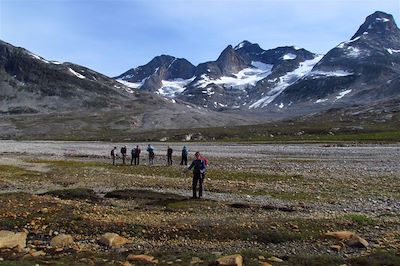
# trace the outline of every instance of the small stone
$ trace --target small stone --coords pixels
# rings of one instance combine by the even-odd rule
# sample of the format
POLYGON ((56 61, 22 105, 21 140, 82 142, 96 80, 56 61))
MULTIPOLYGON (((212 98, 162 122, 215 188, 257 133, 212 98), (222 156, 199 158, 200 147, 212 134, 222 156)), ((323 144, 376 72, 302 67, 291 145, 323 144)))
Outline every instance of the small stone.
POLYGON ((38 251, 34 251, 28 253, 33 257, 45 256, 47 254, 43 251, 42 250, 38 251))
POLYGON ((331 245, 330 248, 331 249, 337 252, 340 252, 341 251, 343 247, 340 245, 331 245))
POLYGON ((118 248, 128 243, 131 243, 131 241, 126 238, 122 237, 115 233, 106 233, 102 235, 99 241, 100 243, 110 247, 117 248, 118 248))
POLYGON ((261 261, 265 260, 265 257, 263 256, 258 256, 258 260, 262 260, 261 261))
POLYGON ((269 261, 274 262, 283 262, 283 260, 277 257, 273 256, 272 256, 268 258, 269 261))
POLYGON ((148 263, 157 264, 158 262, 159 261, 152 256, 143 254, 142 255, 138 255, 130 254, 127 258, 128 261, 134 261, 148 263))
POLYGON ((66 247, 70 246, 74 244, 74 241, 71 235, 61 234, 59 234, 51 239, 50 245, 53 247, 66 247))
POLYGON ((260 262, 260 266, 271 266, 273 265, 267 262, 260 262))
POLYGON ((192 265, 195 264, 203 263, 203 259, 202 261, 199 257, 192 257, 190 264, 192 265))
POLYGON ((234 255, 225 256, 218 259, 215 261, 221 266, 243 266, 243 257, 239 254, 232 254, 234 255))

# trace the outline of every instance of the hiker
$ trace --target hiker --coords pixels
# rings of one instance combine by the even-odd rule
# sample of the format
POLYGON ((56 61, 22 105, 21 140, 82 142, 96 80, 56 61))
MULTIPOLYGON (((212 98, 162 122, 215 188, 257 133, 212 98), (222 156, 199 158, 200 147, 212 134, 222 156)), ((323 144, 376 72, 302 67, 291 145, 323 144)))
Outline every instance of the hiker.
POLYGON ((147 150, 149 153, 149 165, 153 165, 155 155, 154 153, 154 149, 149 143, 147 150))
POLYGON ((140 153, 141 151, 138 144, 136 147, 137 148, 132 149, 131 154, 132 152, 131 166, 133 161, 134 161, 134 165, 139 165, 140 157, 140 153))
POLYGON ((136 156, 136 151, 135 147, 131 149, 131 161, 130 165, 133 165, 133 161, 135 160, 135 166, 136 164, 136 160, 137 154, 136 156))
POLYGON ((180 165, 187 165, 188 150, 187 150, 186 146, 183 146, 182 152, 181 161, 180 165))
POLYGON ((201 154, 200 157, 200 159, 204 162, 205 168, 204 172, 202 173, 202 177, 203 181, 205 180, 206 170, 208 166, 209 162, 208 158, 206 157, 201 154))
POLYGON ((172 165, 172 157, 173 149, 169 146, 168 145, 167 154, 167 163, 168 165, 172 165))
POLYGON ((187 169, 185 169, 185 173, 193 168, 193 172, 192 187, 193 194, 192 198, 194 199, 197 198, 201 198, 202 197, 203 187, 202 173, 204 173, 205 169, 204 160, 203 162, 200 158, 200 153, 196 151, 195 155, 195 159, 187 169), (199 182, 199 190, 198 197, 197 196, 197 185, 199 182))
POLYGON ((127 152, 127 147, 126 145, 122 147, 121 150, 123 165, 125 165, 126 156, 127 152))
POLYGON ((115 165, 115 162, 117 155, 116 151, 117 147, 114 147, 111 151, 111 156, 113 165, 115 165))

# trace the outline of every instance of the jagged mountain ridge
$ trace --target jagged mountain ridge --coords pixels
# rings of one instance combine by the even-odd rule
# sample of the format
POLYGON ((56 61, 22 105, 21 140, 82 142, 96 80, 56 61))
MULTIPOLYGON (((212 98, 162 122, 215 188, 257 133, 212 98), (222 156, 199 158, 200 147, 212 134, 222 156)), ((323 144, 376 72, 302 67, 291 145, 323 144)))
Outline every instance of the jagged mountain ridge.
POLYGON ((14 138, 19 136, 44 137, 52 136, 56 139, 60 136, 96 136, 112 138, 112 133, 116 131, 136 132, 145 130, 199 127, 212 127, 231 124, 239 124, 258 123, 260 118, 239 115, 225 114, 216 114, 211 111, 177 100, 172 100, 150 92, 133 90, 111 78, 92 70, 76 64, 59 62, 47 60, 25 49, 17 47, 0 40, 0 138, 14 138))
POLYGON ((276 112, 298 113, 299 109, 303 113, 312 112, 338 106, 344 106, 353 104, 360 100, 366 103, 371 100, 383 100, 394 95, 398 95, 397 72, 399 49, 398 28, 392 16, 383 12, 378 11, 369 16, 350 40, 342 43, 328 52, 325 56, 315 54, 304 49, 290 46, 266 50, 262 49, 258 44, 244 41, 234 47, 228 46, 221 54, 217 60, 200 64, 196 67, 192 77, 179 80, 165 80, 157 83, 157 93, 178 98, 206 108, 217 110, 238 109, 243 112, 272 110, 276 112), (167 94, 168 86, 179 87, 174 94, 167 94))
MULTIPOLYGON (((302 62, 313 59, 317 56, 309 51, 295 47, 280 47, 269 50, 264 50, 260 48, 258 44, 253 44, 248 41, 244 41, 234 48, 230 45, 223 50, 217 60, 202 63, 195 67, 193 75, 189 78, 189 76, 177 75, 170 79, 160 76, 158 71, 165 66, 154 66, 155 59, 151 60, 148 64, 136 68, 135 70, 150 69, 153 74, 147 77, 140 75, 133 76, 132 69, 116 78, 128 86, 153 91, 159 94, 180 99, 207 108, 219 110, 226 108, 231 109, 236 109, 246 104, 250 105, 253 100, 247 98, 251 96, 258 99, 263 92, 261 89, 253 90, 259 81, 264 79, 268 76, 275 78, 283 76, 299 67, 302 62), (147 82, 154 80, 158 82, 147 82), (126 81, 136 83, 126 83, 126 81)), ((168 56, 170 59, 175 57, 168 56)))
POLYGON ((376 12, 369 16, 350 40, 341 43, 326 54, 310 73, 288 88, 276 99, 276 103, 280 103, 285 106, 289 104, 304 107, 312 105, 319 105, 323 108, 328 108, 332 106, 343 106, 355 104, 368 104, 372 102, 386 100, 400 96, 400 31, 391 15, 381 12, 376 12))

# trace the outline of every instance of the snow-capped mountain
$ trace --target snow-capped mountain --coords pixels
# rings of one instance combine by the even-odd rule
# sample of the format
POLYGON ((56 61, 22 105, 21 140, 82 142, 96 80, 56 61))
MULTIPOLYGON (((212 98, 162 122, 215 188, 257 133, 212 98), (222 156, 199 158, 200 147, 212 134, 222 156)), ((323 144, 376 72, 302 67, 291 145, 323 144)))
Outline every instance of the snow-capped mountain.
POLYGON ((369 103, 375 101, 388 99, 392 97, 399 97, 400 93, 400 31, 391 15, 381 12, 376 12, 369 16, 350 40, 341 43, 327 53, 313 68, 310 72, 284 91, 272 104, 284 107, 299 105, 305 106, 318 105, 322 108, 328 108, 334 106, 369 103))
MULTIPOLYGON (((161 129, 203 127, 212 127, 224 125, 258 123, 260 119, 243 115, 221 114, 177 100, 172 100, 160 95, 155 95, 151 92, 134 90, 118 82, 114 79, 77 64, 47 60, 23 48, 16 47, 0 40, 0 138, 16 138, 20 137, 73 139, 76 137, 80 138, 113 139, 118 131, 119 138, 123 135, 129 137, 130 133, 147 130, 161 129)), ((171 68, 165 67, 171 74, 166 75, 172 75, 179 71, 179 66, 171 60, 171 68)))
POLYGON ((162 55, 156 57, 147 64, 133 69, 131 69, 115 78, 116 79, 123 84, 132 88, 138 88, 149 91, 169 97, 174 97, 182 92, 187 84, 191 82, 195 71, 195 66, 185 59, 175 57, 167 55, 162 55))
POLYGON ((145 90, 149 90, 170 97, 174 97, 207 108, 216 110, 237 109, 254 112, 268 110, 281 112, 305 113, 334 107, 379 100, 399 94, 400 31, 391 15, 378 11, 369 16, 350 40, 341 43, 324 55, 315 54, 304 49, 292 46, 279 47, 267 50, 262 49, 258 44, 244 41, 234 47, 230 45, 222 51, 217 60, 199 64, 195 67, 188 62, 182 65, 180 75, 162 75, 158 73, 176 59, 171 57, 163 63, 157 57, 148 64, 129 71, 120 76, 119 79, 136 83, 135 87, 145 90))
POLYGON ((246 108, 264 96, 267 89, 260 89, 259 82, 263 80, 264 84, 271 83, 269 91, 274 97, 295 80, 304 75, 318 56, 306 50, 295 47, 280 47, 269 50, 262 50, 258 44, 254 44, 244 41, 233 48, 231 45, 224 49, 216 61, 202 63, 195 67, 184 59, 177 59, 171 56, 160 56, 153 59, 147 64, 128 71, 117 77, 117 80, 130 87, 151 91, 169 97, 176 98, 199 105, 206 108, 215 109, 231 109, 246 108), (172 74, 167 70, 172 68, 178 61, 181 70, 172 74), (279 77, 283 77, 280 83, 279 77))

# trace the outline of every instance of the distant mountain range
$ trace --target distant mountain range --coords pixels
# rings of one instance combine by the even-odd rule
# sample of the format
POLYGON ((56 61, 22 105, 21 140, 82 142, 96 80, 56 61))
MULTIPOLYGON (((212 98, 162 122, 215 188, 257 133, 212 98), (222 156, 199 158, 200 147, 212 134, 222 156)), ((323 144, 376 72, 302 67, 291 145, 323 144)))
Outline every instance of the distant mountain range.
POLYGON ((365 104, 400 96, 399 82, 400 74, 400 31, 391 15, 377 11, 369 16, 350 40, 343 42, 329 51, 326 55, 319 55, 298 47, 288 46, 265 50, 255 43, 244 41, 234 47, 230 45, 224 49, 216 61, 205 62, 195 66, 185 59, 164 55, 156 57, 147 64, 130 70, 115 78, 130 87, 182 100, 213 110, 227 110, 238 109, 242 112, 252 111, 285 113, 289 115, 308 113, 340 106, 350 106, 354 104, 365 104))
POLYGON ((110 140, 118 135, 126 137, 131 133, 141 131, 182 128, 214 127, 257 124, 275 120, 320 114, 332 109, 371 110, 371 108, 354 108, 358 106, 385 106, 389 111, 398 109, 390 107, 400 102, 400 31, 391 15, 381 12, 375 12, 369 16, 352 37, 333 48, 325 55, 319 55, 298 47, 286 46, 265 50, 255 43, 244 41, 234 47, 230 45, 225 48, 217 59, 194 66, 188 60, 167 55, 157 56, 145 65, 133 68, 115 78, 111 78, 82 66, 74 64, 49 61, 25 49, 0 41, 0 138, 11 138, 27 136, 41 138, 50 136, 71 139, 94 136, 110 140))

